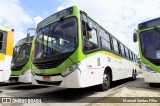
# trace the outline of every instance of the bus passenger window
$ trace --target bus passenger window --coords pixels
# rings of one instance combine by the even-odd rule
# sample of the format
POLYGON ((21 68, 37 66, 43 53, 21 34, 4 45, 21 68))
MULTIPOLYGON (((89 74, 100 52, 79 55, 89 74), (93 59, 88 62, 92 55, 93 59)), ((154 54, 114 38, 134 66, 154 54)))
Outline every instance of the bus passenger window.
POLYGON ((3 38, 3 34, 4 33, 0 32, 0 50, 2 50, 3 38))
POLYGON ((103 30, 102 29, 101 27, 99 30, 99 36, 101 37, 100 41, 101 39, 101 46, 110 50, 111 50, 111 46, 110 35, 103 30))
POLYGON ((125 55, 124 46, 120 43, 120 47, 121 53, 124 57, 125 55))
POLYGON ((97 31, 94 27, 91 31, 91 29, 88 29, 88 26, 87 23, 85 23, 82 21, 83 36, 83 41, 84 51, 90 51, 98 48, 97 32, 97 31), (86 24, 86 26, 87 28, 85 28, 85 24, 86 24))
POLYGON ((129 58, 129 55, 128 50, 125 46, 125 50, 126 58, 129 58))
POLYGON ((119 53, 118 44, 117 40, 114 38, 113 39, 113 47, 115 52, 118 53, 119 53))

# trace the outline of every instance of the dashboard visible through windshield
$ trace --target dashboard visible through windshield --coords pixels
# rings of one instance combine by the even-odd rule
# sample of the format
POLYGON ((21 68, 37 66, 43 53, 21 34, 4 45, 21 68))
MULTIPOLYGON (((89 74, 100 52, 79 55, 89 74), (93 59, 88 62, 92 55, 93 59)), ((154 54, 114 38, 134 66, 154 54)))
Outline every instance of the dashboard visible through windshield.
POLYGON ((159 60, 160 58, 160 33, 158 32, 154 29, 150 30, 142 32, 141 31, 140 38, 142 44, 141 46, 143 54, 146 58, 155 60, 159 60))

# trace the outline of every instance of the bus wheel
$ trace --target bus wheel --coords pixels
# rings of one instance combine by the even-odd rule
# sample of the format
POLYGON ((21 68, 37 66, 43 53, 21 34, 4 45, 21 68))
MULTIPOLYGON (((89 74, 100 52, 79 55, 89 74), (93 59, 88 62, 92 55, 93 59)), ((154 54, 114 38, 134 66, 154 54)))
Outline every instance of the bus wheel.
POLYGON ((136 80, 136 72, 134 70, 132 74, 132 79, 133 81, 136 80))
POLYGON ((151 87, 155 87, 155 83, 149 83, 150 88, 151 87))
POLYGON ((100 90, 105 91, 109 89, 110 88, 111 78, 111 77, 108 71, 105 71, 103 75, 103 83, 100 85, 99 86, 100 90))

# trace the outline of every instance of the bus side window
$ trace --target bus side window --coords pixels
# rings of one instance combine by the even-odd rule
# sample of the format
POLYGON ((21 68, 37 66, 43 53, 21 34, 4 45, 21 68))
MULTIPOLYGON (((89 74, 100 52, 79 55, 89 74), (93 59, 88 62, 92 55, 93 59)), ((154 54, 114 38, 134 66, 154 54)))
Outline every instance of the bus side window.
POLYGON ((94 22, 91 21, 93 25, 93 29, 92 30, 88 29, 88 27, 87 23, 85 23, 82 19, 82 25, 83 39, 83 45, 84 51, 89 51, 97 49, 99 47, 98 44, 97 30, 95 24, 94 26, 94 22))
POLYGON ((132 62, 134 60, 133 57, 133 52, 131 52, 132 58, 132 62))
POLYGON ((128 55, 128 59, 130 59, 130 51, 127 47, 128 55))
POLYGON ((101 46, 109 50, 111 50, 111 46, 110 35, 103 30, 104 29, 99 28, 99 34, 101 42, 101 46))
POLYGON ((122 56, 125 56, 124 46, 120 43, 120 49, 122 56))
POLYGON ((134 62, 136 62, 136 55, 134 55, 134 62))
POLYGON ((125 50, 126 58, 129 58, 128 50, 125 46, 125 50))
POLYGON ((111 38, 113 39, 113 46, 114 52, 119 53, 118 44, 117 40, 115 38, 111 38))
POLYGON ((129 51, 129 57, 131 61, 132 59, 132 55, 130 49, 129 51))
POLYGON ((3 34, 4 33, 0 32, 0 50, 2 50, 2 46, 3 38, 3 34))
POLYGON ((89 52, 89 50, 93 50, 98 48, 98 42, 97 31, 94 27, 91 32, 91 38, 86 42, 85 46, 86 46, 88 50, 89 52), (87 47, 87 46, 88 46, 89 47, 87 47))
POLYGON ((118 45, 117 48, 118 46, 118 52, 121 56, 122 55, 121 46, 120 48, 120 43, 121 42, 117 41, 118 45))

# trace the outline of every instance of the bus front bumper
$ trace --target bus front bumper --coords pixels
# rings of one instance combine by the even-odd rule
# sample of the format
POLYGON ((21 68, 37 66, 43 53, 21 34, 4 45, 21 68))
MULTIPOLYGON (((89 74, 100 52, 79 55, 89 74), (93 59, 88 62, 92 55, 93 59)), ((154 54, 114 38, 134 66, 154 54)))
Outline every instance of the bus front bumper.
POLYGON ((32 84, 37 85, 42 85, 57 86, 67 88, 79 88, 81 87, 80 80, 80 71, 81 70, 77 69, 75 71, 68 75, 69 76, 64 77, 60 75, 52 76, 50 76, 46 75, 48 76, 34 75, 32 73, 32 84), (46 78, 49 77, 49 81, 46 81, 45 78, 46 78))
POLYGON ((22 74, 19 76, 11 76, 10 79, 11 82, 18 82, 27 83, 31 83, 31 70, 27 70, 24 74, 22 74))
POLYGON ((158 73, 147 72, 149 71, 143 71, 144 77, 144 81, 148 83, 160 83, 160 73, 156 72, 158 73))

